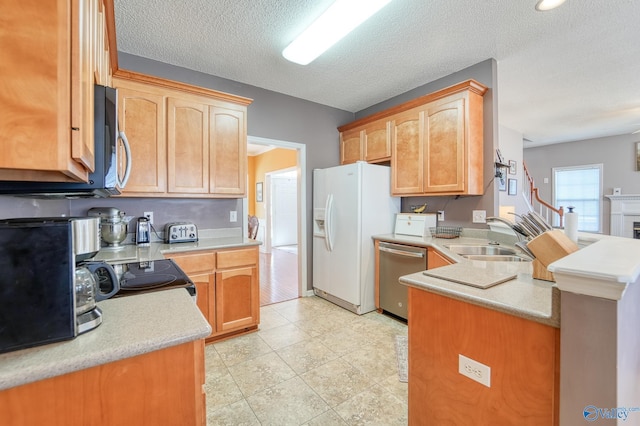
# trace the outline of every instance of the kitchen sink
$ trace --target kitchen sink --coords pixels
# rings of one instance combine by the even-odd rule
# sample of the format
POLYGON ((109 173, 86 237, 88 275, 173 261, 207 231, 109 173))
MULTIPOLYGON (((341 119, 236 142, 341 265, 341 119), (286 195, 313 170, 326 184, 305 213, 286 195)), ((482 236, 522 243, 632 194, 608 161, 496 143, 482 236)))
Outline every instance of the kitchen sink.
POLYGON ((448 248, 451 251, 456 254, 464 256, 471 255, 516 255, 516 250, 504 247, 491 246, 481 245, 449 245, 448 248))
POLYGON ((530 261, 530 259, 521 257, 514 255, 462 255, 466 258, 470 260, 489 261, 517 262, 530 261))

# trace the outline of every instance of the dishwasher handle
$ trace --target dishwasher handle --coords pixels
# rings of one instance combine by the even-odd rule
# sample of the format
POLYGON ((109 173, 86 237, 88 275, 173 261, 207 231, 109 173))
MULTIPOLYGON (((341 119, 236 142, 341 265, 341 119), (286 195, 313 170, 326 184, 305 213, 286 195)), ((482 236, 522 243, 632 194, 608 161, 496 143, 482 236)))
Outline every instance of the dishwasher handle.
POLYGON ((416 252, 400 250, 387 247, 383 246, 379 246, 380 251, 398 255, 401 256, 417 258, 424 258, 425 256, 424 252, 416 252))

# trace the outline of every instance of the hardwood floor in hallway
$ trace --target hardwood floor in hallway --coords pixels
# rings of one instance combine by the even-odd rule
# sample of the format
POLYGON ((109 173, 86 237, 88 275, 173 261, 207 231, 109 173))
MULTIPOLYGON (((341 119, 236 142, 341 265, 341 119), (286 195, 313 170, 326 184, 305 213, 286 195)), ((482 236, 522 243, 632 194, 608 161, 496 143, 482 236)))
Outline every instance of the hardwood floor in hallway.
POLYGON ((284 246, 282 247, 272 247, 272 253, 266 253, 260 252, 260 305, 263 306, 298 298, 298 255, 296 246, 284 246))

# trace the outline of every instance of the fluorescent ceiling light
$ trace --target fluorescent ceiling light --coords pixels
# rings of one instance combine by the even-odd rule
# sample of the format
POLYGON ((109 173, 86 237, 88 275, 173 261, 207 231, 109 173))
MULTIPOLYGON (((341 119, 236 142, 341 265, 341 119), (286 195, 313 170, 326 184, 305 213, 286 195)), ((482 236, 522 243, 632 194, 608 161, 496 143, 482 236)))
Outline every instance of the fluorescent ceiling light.
POLYGON ((337 0, 315 21, 287 47, 282 52, 283 56, 290 61, 303 65, 307 65, 362 23, 392 0, 337 0))
POLYGON ((536 10, 541 11, 546 11, 551 10, 559 6, 565 2, 565 0, 539 0, 535 6, 536 10))

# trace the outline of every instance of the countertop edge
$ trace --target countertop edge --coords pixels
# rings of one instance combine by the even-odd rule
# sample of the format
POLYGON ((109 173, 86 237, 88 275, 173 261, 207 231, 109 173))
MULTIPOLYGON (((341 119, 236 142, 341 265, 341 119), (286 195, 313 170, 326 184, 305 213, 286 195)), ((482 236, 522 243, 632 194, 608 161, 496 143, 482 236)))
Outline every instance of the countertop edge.
POLYGON ((559 290, 553 285, 551 289, 551 314, 547 314, 536 310, 518 307, 486 298, 475 296, 467 292, 461 291, 456 291, 444 288, 437 281, 446 281, 435 278, 427 277, 424 278, 429 281, 413 279, 411 275, 402 277, 398 280, 404 285, 448 297, 482 307, 497 311, 557 328, 560 328, 560 315, 559 290))
POLYGON ((100 326, 71 340, 0 354, 0 391, 22 385, 67 374, 205 338, 211 333, 211 327, 202 315, 190 295, 183 288, 106 300, 97 304, 103 312, 104 320, 100 326), (145 327, 140 323, 145 315, 150 315, 149 322, 153 326, 145 327), (182 316, 179 320, 173 321, 176 315, 182 316), (121 336, 126 333, 129 341, 121 336), (139 312, 131 311, 139 308, 139 312), (164 323, 161 316, 165 316, 164 323))
MULTIPOLYGON (((466 302, 551 326, 556 328, 560 328, 560 292, 556 284, 535 279, 529 274, 518 274, 517 278, 487 289, 482 290, 472 287, 433 277, 426 276, 420 273, 403 276, 399 280, 401 284, 466 302), (506 303, 491 296, 500 288, 505 289, 518 285, 529 285, 543 287, 543 303, 550 307, 548 312, 506 303), (483 292, 484 296, 474 295, 473 292, 483 292)), ((393 234, 373 235, 374 240, 430 248, 434 248, 439 253, 455 263, 468 262, 468 260, 451 252, 446 248, 444 244, 478 244, 487 245, 488 239, 466 237, 453 240, 416 237, 393 234)))

